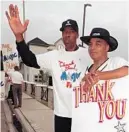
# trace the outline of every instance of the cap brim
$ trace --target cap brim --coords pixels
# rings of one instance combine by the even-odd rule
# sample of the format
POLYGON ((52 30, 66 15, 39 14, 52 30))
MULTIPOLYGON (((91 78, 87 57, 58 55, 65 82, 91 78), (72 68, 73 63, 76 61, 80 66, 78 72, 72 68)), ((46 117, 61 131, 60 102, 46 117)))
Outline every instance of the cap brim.
POLYGON ((69 27, 73 28, 71 25, 67 25, 67 26, 62 27, 61 26, 60 31, 65 31, 63 30, 67 27, 69 27))
POLYGON ((89 45, 89 42, 91 38, 100 38, 105 40, 106 42, 107 40, 108 45, 109 43, 110 48, 108 52, 110 52, 116 50, 118 46, 118 44, 117 40, 113 37, 111 35, 108 41, 105 37, 101 36, 82 36, 84 37, 80 37, 81 41, 88 45, 89 45))
POLYGON ((71 25, 66 25, 68 26, 62 27, 61 26, 60 31, 65 31, 63 30, 67 27, 70 27, 75 31, 78 33, 78 29, 77 29, 71 25))
POLYGON ((89 42, 91 38, 94 38, 90 36, 82 36, 84 37, 80 37, 81 41, 88 45, 89 45, 89 42))

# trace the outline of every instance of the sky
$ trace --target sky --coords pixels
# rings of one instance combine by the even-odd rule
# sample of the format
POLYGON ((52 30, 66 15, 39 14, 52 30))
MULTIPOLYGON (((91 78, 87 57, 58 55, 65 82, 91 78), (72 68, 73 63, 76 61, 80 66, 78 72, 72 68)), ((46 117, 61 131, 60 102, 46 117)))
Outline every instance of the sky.
MULTIPOLYGON (((30 20, 26 34, 26 40, 27 42, 37 37, 41 38, 44 41, 50 44, 54 44, 61 36, 62 35, 60 31, 59 30, 63 21, 70 18, 76 20, 78 23, 79 28, 79 32, 80 38, 82 35, 83 16, 84 4, 88 3, 92 5, 91 7, 87 7, 86 9, 85 24, 85 30, 84 35, 89 35, 93 27, 101 27, 105 28, 109 31, 111 36, 115 37, 118 41, 119 45, 117 50, 109 54, 111 56, 119 56, 124 57, 127 61, 128 57, 128 16, 127 5, 128 5, 126 1, 32 1, 28 0, 26 1, 25 2, 25 18, 30 20)), ((1 2, 1 43, 8 43, 15 44, 15 39, 10 29, 4 12, 9 9, 8 8, 9 4, 17 4, 19 8, 20 15, 22 20, 23 16, 23 5, 22 0, 16 1, 5 1, 5 0, 1 2)), ((78 39, 78 44, 82 44, 79 38, 78 39)), ((86 44, 85 47, 87 47, 86 44)))

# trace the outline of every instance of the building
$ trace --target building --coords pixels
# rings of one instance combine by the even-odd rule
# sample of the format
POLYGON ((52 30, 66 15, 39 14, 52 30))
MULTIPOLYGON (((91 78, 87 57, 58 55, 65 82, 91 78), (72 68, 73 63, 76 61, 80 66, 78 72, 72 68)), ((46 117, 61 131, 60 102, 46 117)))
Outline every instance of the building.
MULTIPOLYGON (((22 74, 24 75, 24 79, 27 81, 31 82, 42 83, 42 80, 45 81, 43 77, 43 75, 39 74, 41 73, 45 73, 44 74, 45 77, 47 73, 48 75, 49 73, 50 78, 51 77, 48 70, 46 69, 43 70, 45 71, 38 70, 40 69, 31 68, 23 64, 22 60, 20 59, 19 58, 20 62, 20 65, 22 74)), ((56 46, 51 44, 49 44, 40 39, 40 38, 37 37, 33 39, 28 42, 27 45, 28 45, 30 50, 35 54, 38 55, 36 54, 40 54, 48 52, 56 48, 56 46)))

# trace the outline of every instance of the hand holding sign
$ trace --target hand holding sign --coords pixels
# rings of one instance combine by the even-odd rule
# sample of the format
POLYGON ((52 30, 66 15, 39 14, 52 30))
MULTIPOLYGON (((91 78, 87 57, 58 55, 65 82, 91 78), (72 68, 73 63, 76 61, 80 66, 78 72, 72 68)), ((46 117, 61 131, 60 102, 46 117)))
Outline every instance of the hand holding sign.
POLYGON ((82 85, 83 89, 85 92, 89 92, 91 88, 92 87, 99 81, 99 77, 97 73, 88 73, 87 75, 86 73, 82 80, 82 85))

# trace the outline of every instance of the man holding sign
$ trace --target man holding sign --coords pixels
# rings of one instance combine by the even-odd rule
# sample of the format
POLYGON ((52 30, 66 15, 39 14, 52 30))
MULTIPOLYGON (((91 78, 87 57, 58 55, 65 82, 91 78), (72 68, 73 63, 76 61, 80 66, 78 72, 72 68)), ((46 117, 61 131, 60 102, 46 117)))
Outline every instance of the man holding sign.
POLYGON ((79 88, 75 88, 73 92, 73 117, 72 132, 126 132, 127 126, 127 116, 128 86, 128 76, 123 77, 118 79, 113 78, 112 80, 109 80, 117 70, 121 67, 127 67, 127 71, 125 71, 125 73, 120 72, 116 74, 115 73, 116 78, 121 74, 127 74, 128 72, 128 62, 123 59, 124 58, 116 57, 108 57, 108 52, 112 52, 113 51, 117 48, 118 44, 117 40, 114 37, 110 36, 109 32, 106 29, 102 28, 94 28, 91 33, 90 36, 87 36, 81 37, 81 40, 88 45, 88 48, 89 54, 93 61, 93 64, 87 69, 87 73, 88 73, 83 79, 84 82, 85 80, 85 84, 79 88), (90 76, 91 76, 95 77, 94 73, 98 73, 98 75, 102 75, 105 71, 106 72, 108 73, 107 77, 105 80, 98 76, 96 77, 102 81, 96 82, 98 83, 94 82, 93 81, 90 76), (94 86, 90 86, 90 84, 94 84, 92 83, 96 83, 94 86), (109 72, 112 71, 113 69, 113 72, 109 72))

